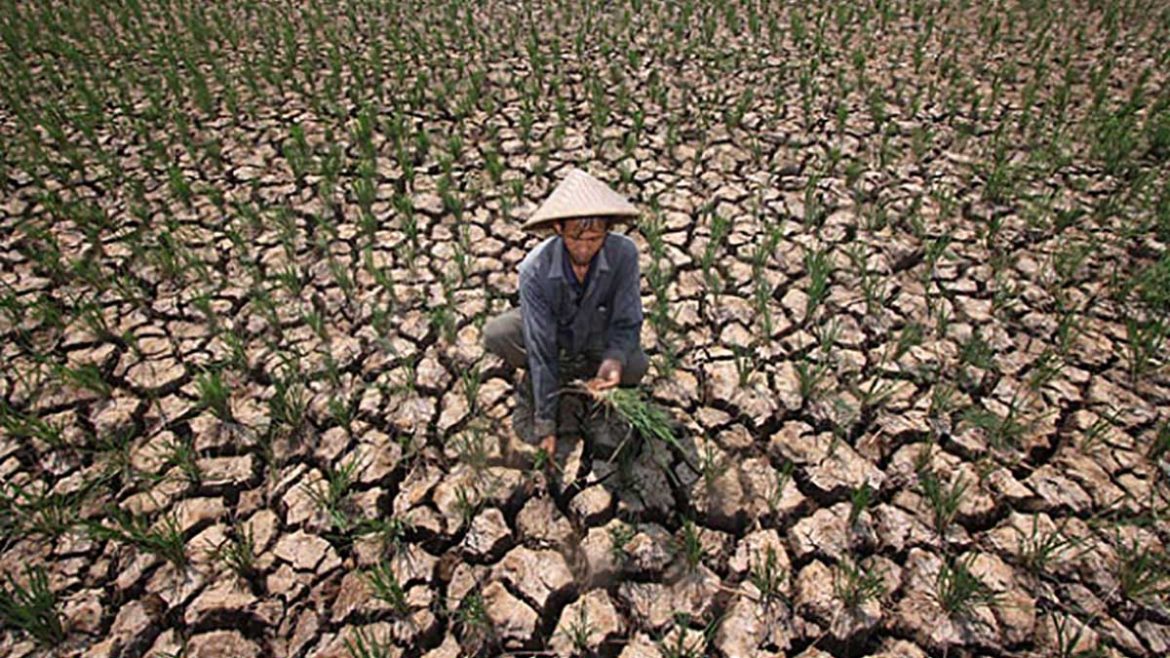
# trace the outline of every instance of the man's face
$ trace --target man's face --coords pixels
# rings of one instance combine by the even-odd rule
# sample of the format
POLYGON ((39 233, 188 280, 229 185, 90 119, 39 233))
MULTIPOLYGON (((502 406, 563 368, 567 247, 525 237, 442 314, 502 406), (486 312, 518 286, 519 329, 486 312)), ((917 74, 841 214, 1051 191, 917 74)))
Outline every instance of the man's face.
POLYGON ((555 225, 556 232, 562 236, 573 264, 579 267, 586 267, 603 246, 608 232, 608 221, 602 218, 577 218, 565 220, 562 224, 555 225))

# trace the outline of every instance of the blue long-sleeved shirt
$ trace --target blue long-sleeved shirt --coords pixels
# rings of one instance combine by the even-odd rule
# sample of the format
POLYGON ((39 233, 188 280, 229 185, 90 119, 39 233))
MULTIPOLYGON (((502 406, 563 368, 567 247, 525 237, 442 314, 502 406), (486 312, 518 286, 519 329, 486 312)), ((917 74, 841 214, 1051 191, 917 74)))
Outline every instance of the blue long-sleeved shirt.
POLYGON ((610 232, 591 266, 591 271, 579 303, 565 274, 566 249, 560 236, 552 236, 535 247, 519 265, 519 295, 524 337, 535 402, 534 433, 539 437, 554 433, 556 428, 557 392, 559 387, 558 358, 560 352, 570 355, 587 354, 605 359, 614 358, 625 367, 631 354, 638 350, 643 319, 637 247, 631 238, 610 232))

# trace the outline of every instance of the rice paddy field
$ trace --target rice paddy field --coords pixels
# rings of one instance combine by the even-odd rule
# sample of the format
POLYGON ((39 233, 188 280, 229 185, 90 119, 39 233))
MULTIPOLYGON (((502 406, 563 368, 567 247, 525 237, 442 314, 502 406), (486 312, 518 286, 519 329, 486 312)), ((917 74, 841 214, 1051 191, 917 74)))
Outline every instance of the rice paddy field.
POLYGON ((1166 367, 1170 326, 1170 7, 1136 0, 526 1, 0 0, 0 656, 120 657, 795 656, 1155 657, 1170 653, 1170 376, 1166 367), (601 399, 622 439, 606 452, 599 435, 563 440, 553 469, 515 438, 510 419, 518 376, 481 346, 484 321, 518 303, 516 265, 541 238, 518 228, 572 167, 584 168, 644 211, 625 232, 639 244, 649 372, 642 385, 601 399))

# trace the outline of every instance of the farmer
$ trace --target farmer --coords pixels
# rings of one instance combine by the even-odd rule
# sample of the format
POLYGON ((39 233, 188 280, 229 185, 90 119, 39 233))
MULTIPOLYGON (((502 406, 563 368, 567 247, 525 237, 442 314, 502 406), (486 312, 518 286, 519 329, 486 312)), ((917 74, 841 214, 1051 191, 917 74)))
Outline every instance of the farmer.
POLYGON ((513 417, 515 432, 526 442, 535 442, 551 460, 556 454, 558 426, 559 389, 572 380, 589 378, 586 384, 593 391, 638 383, 648 370, 648 360, 640 345, 640 329, 643 321, 637 248, 631 239, 621 234, 609 234, 610 222, 637 217, 638 211, 622 196, 584 171, 573 169, 521 228, 528 230, 551 228, 555 233, 534 247, 519 265, 519 306, 493 318, 483 328, 484 347, 503 358, 511 367, 528 369, 524 378, 517 386, 517 407, 513 417))

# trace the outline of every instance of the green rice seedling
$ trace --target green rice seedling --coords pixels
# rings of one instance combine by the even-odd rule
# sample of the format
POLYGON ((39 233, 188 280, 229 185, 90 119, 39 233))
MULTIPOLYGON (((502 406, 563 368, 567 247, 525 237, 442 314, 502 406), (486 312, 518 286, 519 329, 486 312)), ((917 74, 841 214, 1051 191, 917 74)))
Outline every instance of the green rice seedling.
POLYGON ((109 399, 112 389, 106 381, 99 367, 95 364, 86 363, 75 367, 56 365, 54 367, 55 375, 62 381, 79 389, 90 391, 103 399, 109 399))
POLYGON ((828 210, 823 193, 818 188, 822 179, 821 173, 815 171, 806 182, 804 190, 804 212, 803 223, 806 228, 810 228, 817 232, 819 232, 828 216, 828 210))
POLYGON ((855 391, 858 396, 860 407, 864 410, 871 411, 879 408, 900 388, 900 383, 888 380, 881 377, 875 376, 870 381, 870 385, 866 388, 855 391))
POLYGON ((805 66, 801 68, 799 75, 799 85, 803 122, 805 127, 811 130, 813 126, 813 109, 816 98, 816 88, 813 81, 813 74, 810 66, 805 66))
POLYGON ((482 595, 479 591, 474 591, 465 595, 455 613, 455 625, 462 639, 472 646, 481 648, 490 642, 494 636, 493 625, 491 619, 488 615, 482 595))
MULTIPOLYGON (((926 266, 923 270, 923 283, 925 288, 937 274, 937 265, 943 258, 954 259, 954 254, 948 250, 953 239, 950 235, 944 234, 926 241, 923 260, 926 266)), ((948 193, 942 193, 940 203, 950 203, 948 193)))
POLYGON ((89 491, 89 487, 67 494, 57 493, 33 483, 26 486, 14 483, 0 484, 0 537, 6 540, 29 534, 55 539, 70 531, 80 521, 80 506, 89 491))
POLYGON ((413 527, 406 521, 396 516, 385 518, 363 518, 357 521, 354 527, 354 534, 363 536, 372 535, 376 537, 380 543, 382 552, 388 554, 396 554, 400 552, 407 538, 407 534, 413 527))
POLYGON ((258 286, 248 290, 248 295, 256 314, 262 317, 268 324, 268 329, 278 338, 283 338, 284 334, 284 330, 281 326, 281 318, 276 309, 276 303, 273 299, 273 295, 266 290, 258 286))
POLYGON ((860 486, 853 489, 850 495, 850 502, 849 525, 851 526, 855 524, 860 516, 861 512, 865 511, 869 506, 874 492, 867 481, 860 486))
POLYGON ((19 294, 13 286, 7 282, 0 281, 0 285, 5 291, 3 297, 0 297, 0 309, 10 326, 15 327, 20 326, 23 320, 25 311, 29 308, 30 304, 27 304, 19 299, 19 294))
POLYGON ((835 596, 847 610, 856 610, 869 601, 879 599, 886 594, 886 589, 884 575, 879 571, 864 566, 847 556, 835 565, 833 587, 835 596))
POLYGON ((932 421, 932 427, 945 421, 949 422, 950 415, 955 406, 954 397, 957 388, 949 382, 939 381, 932 385, 930 405, 928 409, 928 416, 932 421))
POLYGON ((1026 433, 1042 419, 1043 413, 1025 416, 1022 410, 1027 402, 1027 395, 1023 389, 1018 389, 1007 404, 1008 409, 1006 415, 1002 417, 981 406, 973 405, 964 410, 960 420, 964 424, 981 429, 992 447, 1001 450, 1017 447, 1026 433))
MULTIPOLYGON (((1164 242, 1170 242, 1170 181, 1166 181, 1153 204, 1153 211, 1155 218, 1154 230, 1159 239, 1164 242)), ((1165 150, 1170 151, 1170 111, 1163 111, 1160 129, 1160 143, 1165 145, 1165 150)))
POLYGON ((489 434, 484 426, 476 419, 462 431, 455 434, 448 439, 448 443, 452 445, 458 456, 460 463, 465 463, 472 467, 477 474, 487 468, 490 455, 489 434))
MULTIPOLYGON (((68 447, 64 439, 64 421, 48 421, 33 414, 16 410, 6 400, 0 399, 0 426, 10 436, 17 439, 38 440, 53 449, 68 447)), ((13 368, 9 374, 25 398, 26 404, 33 402, 39 398, 50 383, 51 362, 48 356, 42 353, 35 347, 31 347, 29 356, 33 360, 20 368, 13 368)))
MULTIPOLYGON (((618 166, 619 176, 624 190, 625 189, 630 189, 633 183, 635 171, 635 169, 624 164, 618 166)), ((631 143, 630 150, 632 153, 633 147, 631 143)))
POLYGON ((868 258, 866 247, 860 243, 855 243, 845 248, 845 252, 852 263, 866 302, 867 312, 871 314, 879 312, 886 302, 887 292, 884 282, 885 277, 872 271, 868 265, 868 258))
POLYGON ((1026 534, 1021 530, 1016 529, 1020 535, 1018 542, 1018 555, 1021 563, 1027 570, 1036 575, 1041 575, 1045 573, 1054 561, 1070 550, 1083 546, 1088 542, 1082 537, 1070 537, 1064 534, 1064 522, 1054 531, 1045 533, 1039 530, 1039 515, 1034 513, 1030 532, 1026 534))
POLYGON ((1141 544, 1134 538, 1127 542, 1121 540, 1119 535, 1116 542, 1118 560, 1117 573, 1119 588, 1122 594, 1132 601, 1144 604, 1150 604, 1170 594, 1170 560, 1164 552, 1141 544))
POLYGON ((684 565, 688 573, 694 573, 701 564, 706 552, 702 544, 699 530, 692 519, 684 518, 680 533, 675 542, 676 555, 680 555, 684 560, 684 565))
POLYGON ((188 562, 186 551, 186 541, 174 513, 163 514, 155 524, 151 524, 147 516, 135 514, 112 506, 107 509, 106 517, 112 525, 104 525, 98 521, 91 521, 87 523, 89 534, 99 541, 114 541, 133 546, 163 559, 180 569, 185 568, 188 562))
POLYGON ((1002 317, 1013 312, 1019 308, 1022 285, 1015 281, 1006 273, 1010 266, 1010 256, 1002 252, 997 252, 991 256, 990 262, 994 272, 994 284, 992 291, 992 314, 997 317, 1002 317))
POLYGON ((405 589, 399 582, 391 566, 384 559, 363 571, 362 576, 375 598, 389 604, 394 613, 405 616, 409 611, 409 606, 405 589))
POLYGON ((69 281, 69 269, 66 264, 56 237, 46 231, 41 227, 26 223, 23 227, 27 235, 27 242, 18 248, 21 254, 35 265, 35 269, 42 273, 56 284, 63 285, 69 281))
POLYGON ((192 188, 183 171, 175 165, 171 165, 167 167, 168 185, 171 192, 183 205, 188 206, 192 204, 194 194, 192 188))
POLYGON ((331 353, 326 352, 322 355, 323 371, 323 379, 334 389, 340 389, 342 386, 340 365, 331 353))
POLYGON ((1135 383, 1152 370, 1157 358, 1164 353, 1168 331, 1167 326, 1161 318, 1142 321, 1130 317, 1126 319, 1126 331, 1127 335, 1126 354, 1131 380, 1135 383))
POLYGON ((754 312, 759 321, 760 333, 762 337, 772 337, 774 329, 774 325, 771 305, 773 289, 767 279, 762 276, 756 279, 756 283, 753 289, 754 312))
POLYGON ((894 354, 892 355, 893 361, 899 361, 902 357, 907 355, 910 350, 915 348, 922 344, 923 337, 927 334, 927 330, 923 326, 921 322, 908 322, 897 335, 897 340, 894 344, 894 354))
POLYGON ((217 335, 224 343, 228 349, 225 359, 225 365, 229 368, 237 371, 247 373, 250 368, 247 344, 240 332, 233 328, 226 328, 217 335))
POLYGON ((633 540, 637 533, 637 529, 633 526, 624 522, 620 522, 609 527, 608 531, 611 547, 611 557, 614 563, 618 565, 624 565, 629 556, 626 550, 627 545, 633 540))
POLYGON ((56 594, 49 588, 48 578, 43 568, 25 566, 26 585, 19 582, 10 574, 6 574, 7 583, 0 588, 0 619, 5 627, 22 631, 31 637, 40 645, 46 647, 59 645, 66 640, 66 631, 59 612, 56 594))
POLYGON ((664 139, 664 144, 666 151, 673 160, 678 160, 676 149, 680 142, 679 131, 679 125, 673 114, 667 116, 666 129, 666 133, 664 139))
POLYGON ((1124 108, 1107 116, 1099 122, 1096 131, 1096 141, 1092 143, 1094 156, 1102 162, 1106 173, 1116 176, 1129 177, 1132 173, 1133 166, 1131 153, 1140 151, 1136 116, 1128 108, 1124 108))
POLYGON ((244 524, 237 524, 232 526, 230 535, 210 552, 211 560, 220 564, 240 578, 248 580, 257 575, 256 554, 254 540, 250 525, 244 524))
POLYGON ((809 402, 819 399, 823 386, 831 367, 827 360, 823 359, 814 360, 811 355, 805 354, 794 365, 798 375, 799 391, 803 400, 809 402))
POLYGON ((199 455, 194 446, 194 439, 190 436, 176 436, 171 437, 163 446, 164 452, 164 469, 178 468, 189 483, 193 486, 198 487, 202 481, 203 475, 198 462, 199 455))
POLYGON ((353 195, 360 209, 359 221, 362 234, 367 240, 372 239, 378 227, 378 223, 373 213, 373 205, 376 200, 377 191, 376 186, 376 173, 371 162, 363 162, 359 167, 359 176, 352 184, 353 195))
MULTIPOLYGON (((99 435, 92 435, 83 449, 93 455, 93 461, 100 469, 95 481, 105 483, 119 482, 123 484, 132 482, 140 475, 133 465, 131 455, 132 443, 136 433, 134 426, 128 426, 113 429, 99 435)), ((148 478, 154 477, 154 474, 148 474, 148 478)))
POLYGON ((956 516, 964 494, 968 486, 961 474, 954 478, 949 486, 942 483, 933 472, 925 469, 919 473, 919 485, 924 496, 932 508, 934 529, 941 540, 945 541, 947 530, 953 522, 956 516))
POLYGON ((352 518, 350 500, 352 486, 366 466, 366 462, 359 459, 348 459, 335 468, 326 464, 322 484, 315 487, 305 486, 306 493, 314 503, 330 520, 334 529, 343 535, 348 535, 354 527, 354 519, 352 518))
POLYGON ((705 488, 708 497, 714 494, 714 487, 718 479, 730 468, 731 464, 718 450, 711 442, 706 442, 699 458, 699 465, 705 488))
MULTIPOLYGON (((79 282, 83 282, 90 288, 96 290, 107 290, 110 286, 108 275, 101 269, 96 256, 86 255, 81 258, 71 261, 70 267, 71 273, 79 282)), ((98 246, 92 250, 96 252, 101 249, 100 234, 94 237, 98 246)))
POLYGON ((668 265, 662 267, 658 261, 652 260, 646 272, 646 279, 655 296, 655 304, 650 310, 648 318, 656 333, 664 333, 670 330, 672 326, 670 311, 671 307, 669 296, 669 286, 674 278, 672 268, 668 265))
POLYGON ((664 225, 658 207, 659 202, 657 195, 651 199, 651 215, 639 228, 648 245, 652 267, 665 258, 664 225))
POLYGON ((400 365, 402 373, 398 383, 392 387, 394 393, 411 397, 417 395, 417 366, 421 356, 416 353, 402 358, 400 365))
MULTIPOLYGON (((1159 323, 1170 314, 1170 254, 1163 253, 1157 261, 1147 266, 1140 267, 1127 278, 1121 278, 1122 271, 1114 270, 1118 275, 1112 283, 1118 299, 1126 301, 1147 311, 1146 323, 1159 323)), ((1146 330, 1159 329, 1162 336, 1166 335, 1163 327, 1151 327, 1146 330)))
POLYGON ((456 275, 454 280, 457 285, 461 286, 467 281, 470 265, 469 261, 470 257, 470 247, 464 240, 460 239, 453 243, 453 252, 452 259, 456 267, 456 275))
POLYGON ((219 369, 211 368, 205 370, 196 377, 195 383, 199 398, 199 404, 202 409, 209 409, 216 418, 226 423, 234 423, 234 418, 230 405, 231 389, 224 380, 219 369))
POLYGON ((358 629, 350 632, 353 633, 343 641, 350 658, 389 658, 400 653, 390 637, 377 638, 363 629, 358 629))
POLYGON ((680 365, 680 353, 673 332, 667 331, 657 335, 658 353, 654 355, 653 360, 659 376, 669 380, 680 365))
POLYGON ((698 640, 690 640, 691 636, 684 631, 690 627, 691 619, 689 614, 681 612, 676 612, 672 626, 673 633, 668 631, 656 641, 659 653, 664 658, 702 658, 708 655, 710 642, 718 626, 720 619, 713 619, 705 626, 698 640), (673 638, 668 642, 667 637, 673 638))
POLYGON ((1110 407, 1109 411, 1097 419, 1086 431, 1081 441, 1080 448, 1085 454, 1092 454, 1096 446, 1105 436, 1109 429, 1118 425, 1118 420, 1121 414, 1121 410, 1110 407))
POLYGON ((455 491, 456 497, 456 509, 460 512, 461 524, 460 528, 468 526, 479 513, 487 502, 485 497, 473 487, 460 485, 455 491))
POLYGON ((959 358, 961 364, 973 366, 982 370, 991 371, 997 370, 994 358, 994 350, 982 337, 977 327, 967 341, 961 344, 959 358))
POLYGON ((511 180, 511 189, 512 197, 516 202, 518 204, 524 204, 524 178, 515 178, 511 180))
POLYGON ((98 339, 116 341, 116 337, 109 323, 101 306, 91 301, 73 304, 76 309, 75 316, 82 325, 98 339))
POLYGON ((775 470, 775 478, 767 493, 767 500, 770 512, 774 515, 778 514, 784 491, 791 479, 796 465, 792 461, 785 460, 781 466, 775 470))
POLYGON ((1034 395, 1039 394, 1042 389, 1058 377, 1062 372, 1064 364, 1059 354, 1051 348, 1046 348, 1033 363, 1027 377, 1026 383, 1028 391, 1034 395))
MULTIPOLYGON (((995 145, 991 163, 987 166, 980 165, 976 167, 977 172, 984 178, 983 198, 991 203, 998 204, 1006 203, 1015 195, 1018 175, 1015 169, 1010 163, 1008 150, 1005 144, 1000 142, 995 145)), ((996 239, 1002 226, 1002 218, 998 215, 993 215, 983 233, 985 246, 993 252, 996 248, 996 239)))
POLYGON ((460 371, 459 376, 464 395, 468 405, 469 412, 475 414, 478 410, 478 397, 483 381, 483 376, 481 360, 477 359, 474 363, 460 371))
POLYGON ((827 253, 823 251, 806 249, 804 257, 806 270, 809 277, 809 283, 806 292, 807 299, 805 313, 806 321, 812 318, 816 310, 827 296, 831 269, 827 253))
POLYGON ((1065 613, 1058 613, 1053 610, 1042 610, 1041 614, 1052 618, 1052 626, 1055 637, 1055 651, 1054 655, 1058 658, 1104 658, 1106 655, 1103 648, 1099 645, 1089 649, 1079 649, 1082 643, 1085 632, 1089 627, 1089 623, 1081 621, 1071 614, 1065 613))
POLYGON ((577 609, 575 617, 571 619, 562 633, 565 638, 573 648, 576 655, 590 655, 590 638, 597 629, 589 622, 587 606, 581 604, 577 609))
POLYGON ((749 571, 749 580, 760 593, 763 604, 767 606, 776 601, 787 601, 787 597, 784 593, 784 585, 788 575, 780 566, 775 548, 770 545, 766 548, 763 560, 753 561, 749 571))
POLYGON ((414 156, 414 162, 425 162, 430 151, 431 143, 431 138, 430 133, 425 125, 421 125, 414 131, 414 145, 415 149, 414 156))
POLYGON ((750 346, 733 345, 734 361, 735 367, 737 374, 737 384, 741 389, 747 386, 753 373, 755 372, 755 349, 754 345, 750 346))
POLYGON ((207 323, 207 327, 214 331, 218 328, 219 319, 215 314, 215 307, 212 306, 212 295, 208 292, 202 292, 195 296, 190 305, 197 308, 204 318, 207 323))
POLYGON ((504 170, 504 165, 498 152, 493 149, 489 148, 484 150, 483 155, 485 163, 485 168, 489 175, 490 180, 496 185, 500 184, 504 170))
POLYGON ((1147 454, 1152 461, 1157 462, 1170 453, 1170 421, 1163 421, 1159 427, 1147 454))
POLYGON ((330 417, 337 426, 351 433, 352 423, 356 414, 356 408, 348 398, 331 393, 327 402, 327 408, 330 417))
POLYGON ((291 369, 286 365, 283 372, 273 379, 274 393, 269 400, 269 414, 272 421, 271 427, 276 428, 282 427, 294 436, 298 436, 304 431, 307 414, 309 400, 302 376, 296 371, 291 369))
POLYGON ((700 258, 700 265, 705 283, 709 291, 717 295, 722 286, 714 266, 716 259, 724 248, 726 238, 730 231, 730 219, 714 211, 713 207, 706 211, 710 218, 711 226, 709 239, 700 258))
POLYGON ((1052 271, 1055 275, 1051 287, 1054 294, 1073 283, 1077 274, 1094 250, 1093 245, 1087 241, 1072 241, 1058 249, 1052 256, 1050 260, 1052 271))
POLYGON ((457 327, 454 308, 448 302, 444 301, 432 306, 428 311, 428 320, 431 327, 441 339, 448 343, 453 343, 456 335, 457 327))
POLYGON ((936 592, 941 609, 953 618, 961 618, 969 615, 978 606, 997 607, 1001 601, 1001 596, 969 570, 976 556, 972 554, 964 558, 945 557, 936 581, 936 592))
MULTIPOLYGON (((64 310, 56 301, 48 297, 37 296, 29 307, 32 311, 29 315, 35 322, 36 326, 41 330, 54 332, 65 330, 66 324, 64 310)), ((19 335, 24 337, 24 342, 31 343, 31 335, 27 329, 20 328, 21 324, 17 323, 19 335)), ((19 377, 21 373, 14 373, 19 377)))

